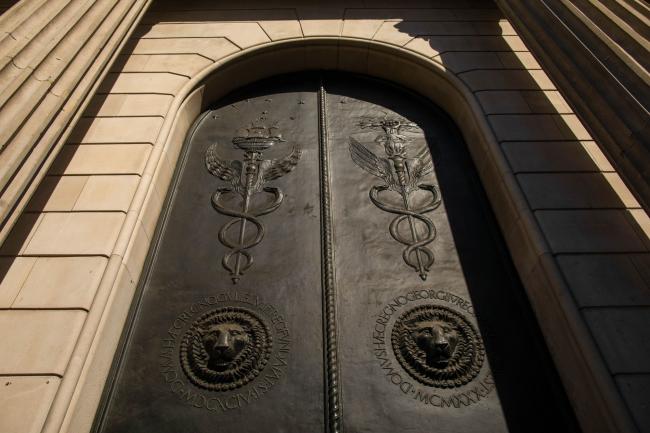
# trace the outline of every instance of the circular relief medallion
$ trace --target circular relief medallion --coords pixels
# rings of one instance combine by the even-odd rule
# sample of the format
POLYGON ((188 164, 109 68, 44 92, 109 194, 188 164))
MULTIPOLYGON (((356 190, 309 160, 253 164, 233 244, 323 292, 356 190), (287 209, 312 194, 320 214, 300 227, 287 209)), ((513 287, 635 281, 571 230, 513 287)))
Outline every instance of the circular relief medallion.
POLYGON ((395 355, 402 367, 415 379, 423 384, 440 388, 452 388, 467 384, 479 374, 485 355, 482 342, 473 325, 462 315, 446 307, 433 305, 423 305, 411 309, 402 314, 397 320, 392 331, 391 339, 395 355))
POLYGON ((184 335, 180 347, 180 358, 182 369, 190 381, 200 387, 213 391, 225 391, 239 388, 254 379, 262 370, 270 358, 272 345, 272 338, 267 327, 261 318, 248 309, 239 307, 223 307, 206 312, 195 320, 184 335))

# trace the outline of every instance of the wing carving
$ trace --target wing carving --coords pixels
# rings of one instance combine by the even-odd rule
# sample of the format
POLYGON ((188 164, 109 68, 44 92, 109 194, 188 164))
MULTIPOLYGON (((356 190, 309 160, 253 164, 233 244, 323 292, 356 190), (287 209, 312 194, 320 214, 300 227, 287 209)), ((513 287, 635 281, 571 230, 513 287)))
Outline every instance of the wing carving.
POLYGON ((290 154, 281 159, 276 159, 265 161, 262 166, 263 174, 263 182, 267 182, 281 177, 293 171, 300 159, 302 154, 302 149, 296 145, 293 148, 290 154))
POLYGON ((369 173, 380 178, 390 187, 394 187, 394 181, 391 173, 390 162, 385 158, 381 158, 377 156, 354 138, 350 136, 350 145, 349 147, 351 156, 354 162, 369 173))
POLYGON ((414 159, 411 169, 410 183, 414 186, 425 176, 433 172, 433 163, 430 152, 425 145, 422 150, 418 153, 414 159))
POLYGON ((231 183, 236 189, 239 187, 242 168, 241 162, 236 160, 224 160, 218 155, 217 148, 218 146, 216 142, 207 149, 205 159, 206 167, 211 174, 220 179, 231 183))

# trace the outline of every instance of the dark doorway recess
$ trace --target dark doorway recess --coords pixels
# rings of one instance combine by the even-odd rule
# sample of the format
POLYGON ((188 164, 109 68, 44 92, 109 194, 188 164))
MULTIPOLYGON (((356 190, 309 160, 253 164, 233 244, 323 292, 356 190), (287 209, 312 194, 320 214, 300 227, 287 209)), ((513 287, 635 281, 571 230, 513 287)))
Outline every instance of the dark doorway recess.
POLYGON ((313 72, 267 79, 232 93, 198 117, 186 140, 94 426, 96 432, 376 432, 578 432, 577 424, 460 133, 448 116, 428 101, 388 83, 352 75, 313 72))

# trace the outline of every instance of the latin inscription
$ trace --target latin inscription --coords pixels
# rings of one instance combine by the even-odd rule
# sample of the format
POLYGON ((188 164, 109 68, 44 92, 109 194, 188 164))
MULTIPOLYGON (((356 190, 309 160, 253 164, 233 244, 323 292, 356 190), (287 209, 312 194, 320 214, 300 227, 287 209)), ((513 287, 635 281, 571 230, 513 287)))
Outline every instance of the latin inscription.
POLYGON ((444 290, 415 290, 396 297, 386 304, 376 317, 372 333, 373 352, 386 379, 407 397, 420 404, 442 408, 459 408, 469 406, 487 398, 495 386, 493 378, 487 367, 483 368, 483 348, 480 338, 469 321, 461 315, 474 316, 474 309, 468 300, 444 290), (461 365, 457 363, 462 359, 467 364, 461 365))

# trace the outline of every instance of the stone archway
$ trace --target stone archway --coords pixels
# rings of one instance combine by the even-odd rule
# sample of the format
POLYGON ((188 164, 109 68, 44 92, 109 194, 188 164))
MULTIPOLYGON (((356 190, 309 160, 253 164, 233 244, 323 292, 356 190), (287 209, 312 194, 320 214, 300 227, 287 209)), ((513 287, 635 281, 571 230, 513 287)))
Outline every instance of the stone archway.
POLYGON ((483 199, 463 143, 442 111, 382 82, 372 82, 348 75, 302 73, 255 84, 228 96, 197 118, 183 146, 176 173, 141 282, 131 320, 106 391, 97 426, 100 432, 204 430, 217 423, 230 432, 267 428, 271 431, 395 431, 426 428, 433 422, 453 431, 576 431, 563 394, 553 378, 545 352, 536 349, 542 337, 525 323, 532 320, 526 306, 515 301, 523 291, 492 233, 491 217, 482 206, 483 199), (534 427, 527 420, 549 410, 534 427))
MULTIPOLYGON (((599 383, 599 389, 610 389, 611 384, 590 341, 583 323, 579 320, 575 308, 566 297, 566 288, 537 224, 520 191, 475 98, 464 85, 442 66, 412 52, 382 43, 342 38, 309 38, 266 44, 228 57, 204 70, 182 89, 175 99, 158 140, 161 145, 152 153, 153 161, 145 172, 136 197, 135 212, 125 224, 122 233, 130 233, 129 224, 144 216, 156 219, 161 205, 150 198, 153 190, 166 192, 168 183, 161 167, 167 164, 174 165, 184 137, 194 117, 208 104, 234 88, 277 73, 319 69, 331 69, 358 72, 391 80, 414 90, 443 107, 461 127, 520 273, 524 276, 528 294, 546 330, 546 319, 549 325, 573 330, 569 333, 546 332, 545 336, 557 350, 552 351, 562 373, 572 378, 577 373, 584 376, 584 383, 599 383), (580 335, 579 344, 575 344, 574 335, 580 335)), ((89 358, 85 364, 73 365, 71 384, 65 389, 68 394, 86 395, 84 389, 102 381, 104 376, 100 374, 74 388, 82 368, 87 371, 96 363, 106 365, 106 353, 110 357, 111 345, 96 359, 89 358)), ((596 393, 592 401, 580 400, 573 403, 587 407, 599 407, 598 413, 608 413, 613 404, 606 403, 609 397, 596 393)), ((79 404, 81 422, 86 423, 97 399, 97 392, 90 392, 95 396, 79 404)), ((89 339, 88 346, 100 344, 89 339)), ((114 268, 114 279, 119 269, 114 268)))

